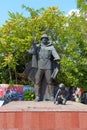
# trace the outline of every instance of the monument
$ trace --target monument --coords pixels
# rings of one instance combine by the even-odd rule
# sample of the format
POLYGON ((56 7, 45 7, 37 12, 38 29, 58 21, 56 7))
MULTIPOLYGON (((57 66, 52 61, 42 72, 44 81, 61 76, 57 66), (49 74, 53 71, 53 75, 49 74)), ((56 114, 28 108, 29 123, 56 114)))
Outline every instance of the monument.
POLYGON ((34 40, 32 43, 32 48, 30 48, 27 52, 32 55, 32 63, 27 66, 24 72, 24 73, 28 75, 28 79, 33 81, 34 83, 35 97, 35 101, 45 100, 54 101, 54 89, 53 78, 54 80, 58 72, 59 66, 56 62, 60 60, 60 57, 56 50, 52 44, 52 41, 49 40, 49 36, 47 34, 43 34, 41 37, 41 43, 37 44, 34 40))

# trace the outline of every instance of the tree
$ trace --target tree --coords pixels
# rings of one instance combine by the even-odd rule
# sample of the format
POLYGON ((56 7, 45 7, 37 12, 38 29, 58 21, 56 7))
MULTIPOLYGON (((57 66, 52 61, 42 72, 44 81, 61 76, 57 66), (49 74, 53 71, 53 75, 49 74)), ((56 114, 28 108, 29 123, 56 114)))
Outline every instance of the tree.
POLYGON ((77 7, 83 9, 81 8, 86 8, 87 10, 87 0, 77 0, 77 7))
MULTIPOLYGON (((1 29, 2 31, 1 33, 2 37, 0 41, 1 51, 1 55, 3 55, 2 65, 1 69, 3 66, 4 70, 6 66, 7 67, 9 71, 10 76, 10 80, 12 80, 12 76, 11 71, 13 71, 17 70, 18 72, 23 71, 23 68, 25 60, 25 51, 30 48, 31 44, 32 39, 33 41, 33 35, 35 31, 36 33, 36 40, 39 41, 40 41, 40 36, 45 32, 46 32, 52 36, 53 36, 53 39, 57 38, 57 34, 56 36, 55 34, 57 30, 57 25, 58 27, 64 22, 60 20, 59 21, 59 23, 56 23, 56 19, 58 18, 60 19, 60 14, 63 14, 56 8, 58 7, 51 7, 46 10, 42 9, 38 10, 35 10, 31 8, 26 8, 30 10, 30 14, 29 18, 26 18, 21 15, 22 14, 16 13, 16 14, 9 12, 10 19, 9 19, 1 29), (54 21, 52 20, 54 17, 54 21), (20 64, 21 67, 19 67, 20 64), (21 71, 20 69, 21 68, 21 71)), ((3 69, 2 70, 3 72, 3 69)))
MULTIPOLYGON (((3 73, 6 68, 10 72, 9 75, 12 75, 12 79, 14 79, 14 75, 24 71, 25 65, 25 63, 30 62, 25 60, 25 53, 32 45, 31 43, 34 38, 34 34, 36 34, 36 38, 34 39, 40 42, 40 38, 43 33, 47 33, 51 37, 53 41, 53 45, 55 46, 59 53, 61 57, 61 59, 60 63, 61 69, 60 71, 57 79, 58 83, 63 82, 67 86, 83 86, 87 87, 87 77, 86 79, 87 68, 86 70, 87 63, 86 59, 87 55, 87 40, 86 35, 87 37, 87 31, 86 26, 87 28, 87 22, 85 18, 82 14, 81 12, 79 16, 78 16, 74 13, 70 16, 64 16, 64 14, 57 8, 59 7, 49 7, 45 9, 42 8, 38 10, 34 10, 33 8, 27 7, 23 5, 23 9, 24 7, 28 12, 29 10, 29 16, 30 17, 26 18, 21 14, 17 13, 16 14, 9 12, 10 19, 5 23, 1 29, 0 27, 0 36, 1 34, 0 43, 0 55, 1 59, 0 60, 1 64, 0 66, 1 74, 3 74, 3 78, 6 79, 7 72, 3 73), (10 71, 9 69, 10 66, 10 71)), ((29 60, 32 58, 29 55, 29 60)))

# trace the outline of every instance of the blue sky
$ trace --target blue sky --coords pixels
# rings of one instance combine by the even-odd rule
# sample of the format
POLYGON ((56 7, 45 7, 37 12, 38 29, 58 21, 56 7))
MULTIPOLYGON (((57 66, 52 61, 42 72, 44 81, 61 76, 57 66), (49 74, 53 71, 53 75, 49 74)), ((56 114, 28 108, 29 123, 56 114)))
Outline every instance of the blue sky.
POLYGON ((21 7, 22 5, 23 4, 27 6, 31 7, 35 9, 39 9, 43 7, 45 8, 51 6, 58 6, 60 10, 65 12, 65 14, 69 12, 70 10, 75 9, 76 9, 76 0, 0 0, 0 26, 2 26, 5 22, 6 19, 7 21, 9 17, 8 15, 8 11, 16 13, 16 12, 23 13, 24 16, 28 16, 28 12, 27 12, 21 7))

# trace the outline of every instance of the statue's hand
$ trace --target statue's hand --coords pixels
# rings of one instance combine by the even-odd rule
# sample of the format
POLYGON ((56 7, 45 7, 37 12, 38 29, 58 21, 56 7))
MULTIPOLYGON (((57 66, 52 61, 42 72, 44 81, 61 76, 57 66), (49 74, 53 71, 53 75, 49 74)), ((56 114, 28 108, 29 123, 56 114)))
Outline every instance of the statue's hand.
POLYGON ((29 54, 29 50, 28 50, 25 52, 25 56, 27 56, 29 54))
POLYGON ((33 46, 36 46, 37 43, 35 43, 37 42, 33 40, 32 43, 33 46))

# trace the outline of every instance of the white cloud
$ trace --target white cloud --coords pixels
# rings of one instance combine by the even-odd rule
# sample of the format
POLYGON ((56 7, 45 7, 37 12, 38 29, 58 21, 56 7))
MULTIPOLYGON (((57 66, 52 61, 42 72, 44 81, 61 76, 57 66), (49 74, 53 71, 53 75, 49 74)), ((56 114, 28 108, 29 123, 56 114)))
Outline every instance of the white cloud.
POLYGON ((78 17, 80 17, 82 15, 85 19, 87 22, 87 14, 85 13, 80 13, 80 10, 78 9, 73 9, 71 10, 70 10, 66 16, 67 17, 74 15, 73 14, 77 16, 78 17))
POLYGON ((72 16, 74 14, 79 17, 80 15, 80 11, 77 9, 73 9, 69 11, 69 13, 65 16, 69 17, 67 16, 72 16))

